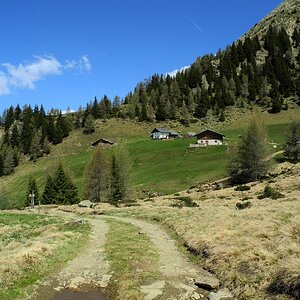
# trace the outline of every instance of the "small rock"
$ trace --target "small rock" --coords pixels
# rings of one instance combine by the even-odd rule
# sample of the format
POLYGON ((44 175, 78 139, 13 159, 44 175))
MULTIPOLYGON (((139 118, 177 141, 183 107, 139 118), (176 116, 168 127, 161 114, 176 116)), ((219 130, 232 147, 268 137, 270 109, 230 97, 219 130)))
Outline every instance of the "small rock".
POLYGON ((84 223, 83 222, 83 220, 79 219, 77 220, 72 220, 65 223, 65 225, 72 226, 80 224, 84 223))
POLYGON ((201 299, 201 296, 196 292, 195 291, 192 295, 192 299, 196 300, 201 299))
POLYGON ((227 300, 234 299, 233 295, 231 293, 228 289, 223 289, 221 290, 220 290, 216 292, 211 292, 209 295, 209 300, 227 300))
POLYGON ((210 291, 215 289, 219 287, 220 283, 218 279, 213 276, 201 276, 195 279, 194 280, 194 284, 198 287, 203 289, 206 290, 210 291))
POLYGON ((94 202, 93 204, 90 200, 85 200, 81 201, 78 205, 78 207, 85 207, 92 208, 94 206, 94 202))

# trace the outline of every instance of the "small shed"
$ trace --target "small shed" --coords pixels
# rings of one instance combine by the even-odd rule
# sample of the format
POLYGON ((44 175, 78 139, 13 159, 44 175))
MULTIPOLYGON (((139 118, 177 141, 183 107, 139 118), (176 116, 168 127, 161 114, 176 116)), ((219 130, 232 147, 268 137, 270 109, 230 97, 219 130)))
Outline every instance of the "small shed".
POLYGON ((109 140, 104 138, 101 138, 91 144, 93 147, 100 146, 106 146, 110 147, 116 144, 115 142, 109 140))
POLYGON ((209 129, 205 129, 207 130, 202 131, 194 136, 198 137, 197 138, 197 144, 200 145, 206 146, 217 145, 223 145, 223 141, 224 135, 215 131, 209 129))
POLYGON ((151 138, 154 139, 170 139, 179 138, 180 136, 176 131, 163 128, 154 128, 151 133, 151 138))

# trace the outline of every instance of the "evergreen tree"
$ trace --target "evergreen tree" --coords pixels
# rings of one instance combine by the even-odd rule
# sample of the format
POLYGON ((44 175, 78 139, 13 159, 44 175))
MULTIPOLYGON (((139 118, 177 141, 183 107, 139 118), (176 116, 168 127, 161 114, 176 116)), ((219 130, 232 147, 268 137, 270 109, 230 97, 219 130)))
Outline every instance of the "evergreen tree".
POLYGON ((107 159, 103 152, 98 148, 97 148, 94 154, 92 159, 87 167, 86 174, 85 193, 84 191, 85 198, 93 202, 103 202, 107 193, 107 189, 108 183, 107 179, 109 174, 107 159))
POLYGON ((284 155, 289 159, 294 162, 295 162, 299 161, 300 157, 300 122, 299 120, 292 121, 288 129, 286 136, 286 141, 284 147, 284 155))
POLYGON ((79 200, 78 193, 76 186, 72 183, 71 179, 65 173, 63 168, 61 164, 60 163, 56 171, 53 181, 53 187, 55 192, 54 195, 54 199, 53 199, 56 204, 73 204, 78 203, 79 200))
POLYGON ((28 154, 30 149, 33 136, 33 128, 32 114, 32 110, 30 106, 26 106, 23 111, 22 124, 22 128, 20 136, 21 143, 23 151, 24 154, 28 154))
POLYGON ((50 115, 47 117, 46 126, 45 124, 47 137, 49 141, 49 142, 53 142, 54 134, 55 136, 55 126, 54 119, 52 115, 50 115))
POLYGON ((235 153, 230 163, 229 170, 230 177, 233 183, 245 183, 257 180, 265 174, 266 170, 266 163, 264 159, 266 155, 266 135, 265 130, 263 125, 260 121, 256 119, 252 119, 238 147, 237 153, 235 153))
POLYGON ((183 125, 188 126, 189 126, 190 117, 189 112, 185 103, 186 102, 183 102, 180 113, 180 120, 183 125))
POLYGON ((14 119, 16 120, 20 120, 21 115, 22 111, 18 103, 14 111, 14 119))
POLYGON ((84 131, 82 131, 86 134, 93 134, 91 133, 95 132, 95 120, 92 115, 88 115, 85 121, 84 126, 84 131))
POLYGON ((34 199, 35 203, 39 203, 37 202, 41 199, 39 199, 39 192, 36 181, 30 174, 28 182, 26 195, 25 202, 25 206, 27 206, 31 204, 31 198, 28 196, 33 192, 35 196, 34 199))
POLYGON ((63 128, 57 124, 56 124, 54 128, 53 136, 52 141, 53 145, 56 145, 62 142, 64 137, 63 128))
POLYGON ((131 180, 130 175, 131 165, 128 153, 123 143, 121 143, 115 147, 112 157, 111 166, 111 203, 117 204, 124 201, 128 199, 131 193, 131 180))
POLYGON ((15 166, 13 152, 11 148, 8 148, 8 149, 5 156, 4 161, 3 171, 4 175, 9 175, 13 173, 14 172, 14 168, 15 166))
POLYGON ((49 154, 50 152, 50 143, 47 138, 46 136, 44 140, 43 139, 42 148, 42 152, 46 154, 49 154))
POLYGON ((14 149, 14 147, 19 148, 20 144, 20 139, 18 127, 15 123, 15 125, 13 125, 12 131, 10 139, 10 144, 14 149))
POLYGON ((54 183, 52 178, 51 175, 48 174, 45 186, 42 197, 42 203, 45 204, 51 204, 55 203, 55 198, 56 192, 54 188, 54 183))
POLYGON ((2 153, 0 151, 0 177, 4 175, 4 158, 2 153))
POLYGON ((30 158, 34 161, 32 162, 36 162, 37 159, 42 156, 42 154, 40 142, 40 136, 38 132, 36 131, 35 130, 32 141, 29 153, 30 154, 30 158))
POLYGON ((10 107, 7 111, 7 114, 6 115, 4 127, 5 131, 8 131, 11 126, 14 122, 15 118, 14 117, 14 109, 11 105, 10 107))

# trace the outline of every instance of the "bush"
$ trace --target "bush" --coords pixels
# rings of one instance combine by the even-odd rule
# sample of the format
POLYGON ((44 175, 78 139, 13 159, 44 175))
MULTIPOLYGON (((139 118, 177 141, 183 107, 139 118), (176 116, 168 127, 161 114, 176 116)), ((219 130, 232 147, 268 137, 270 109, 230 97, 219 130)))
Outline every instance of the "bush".
POLYGON ((236 187, 235 190, 236 191, 246 191, 250 190, 250 187, 248 186, 242 185, 240 185, 236 187))
POLYGON ((273 294, 286 294, 291 296, 296 299, 300 299, 300 259, 295 257, 290 257, 286 262, 285 260, 285 265, 279 268, 277 272, 274 277, 274 279, 270 286, 269 285, 268 291, 273 294))
POLYGON ((171 206, 174 207, 182 208, 183 207, 198 207, 198 204, 193 201, 190 197, 178 197, 173 199, 177 200, 181 201, 180 202, 172 204, 171 206))
POLYGON ((284 195, 277 191, 269 185, 267 185, 264 189, 263 193, 257 198, 261 199, 268 198, 274 199, 283 198, 284 196, 284 195))
POLYGON ((245 201, 247 202, 240 202, 236 203, 236 208, 240 210, 247 208, 250 208, 252 205, 253 204, 249 201, 245 201))

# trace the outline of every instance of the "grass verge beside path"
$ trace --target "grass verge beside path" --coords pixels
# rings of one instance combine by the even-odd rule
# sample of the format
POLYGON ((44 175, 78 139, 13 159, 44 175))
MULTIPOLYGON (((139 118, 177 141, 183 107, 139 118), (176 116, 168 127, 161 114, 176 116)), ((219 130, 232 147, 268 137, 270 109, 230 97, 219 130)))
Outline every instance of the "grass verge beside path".
POLYGON ((144 234, 140 234, 138 228, 130 224, 107 218, 106 221, 111 225, 107 237, 107 243, 105 247, 106 254, 110 264, 111 271, 113 275, 109 290, 113 295, 111 296, 124 300, 129 299, 131 300, 144 299, 144 295, 140 291, 140 286, 151 283, 160 277, 158 262, 158 255, 153 246, 149 238, 144 234))
POLYGON ((11 299, 24 299, 32 290, 34 285, 62 267, 67 262, 77 255, 84 247, 88 239, 88 233, 91 227, 87 224, 83 224, 69 225, 65 224, 66 218, 32 214, 0 213, 0 299, 10 300, 11 299))

